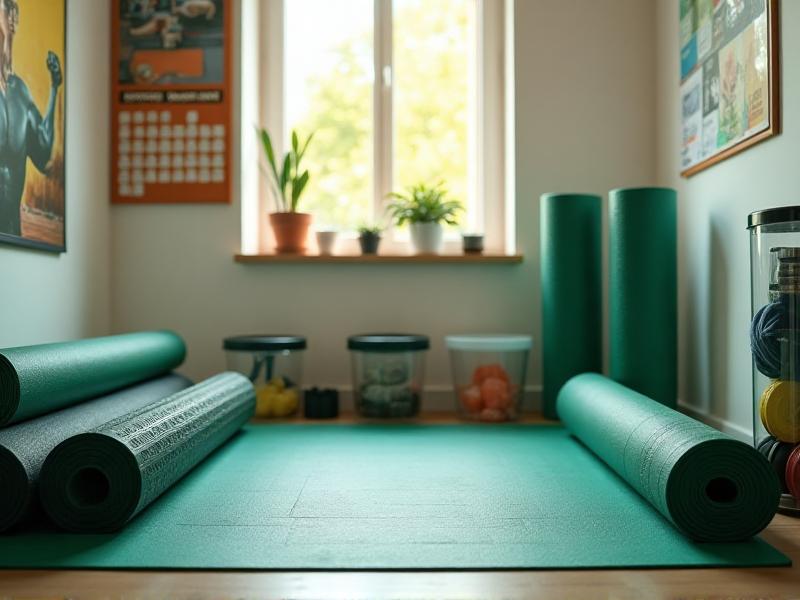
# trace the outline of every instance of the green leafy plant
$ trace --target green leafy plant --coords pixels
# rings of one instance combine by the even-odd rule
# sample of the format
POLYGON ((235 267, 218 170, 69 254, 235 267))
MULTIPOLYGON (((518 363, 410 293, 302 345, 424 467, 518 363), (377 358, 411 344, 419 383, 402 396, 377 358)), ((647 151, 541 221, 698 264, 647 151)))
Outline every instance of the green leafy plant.
POLYGON ((357 227, 357 231, 360 236, 368 236, 372 235, 375 236, 379 236, 383 231, 383 227, 376 225, 369 225, 365 224, 357 227))
POLYGON ((388 205, 388 210, 397 225, 401 226, 407 223, 445 223, 449 225, 457 224, 457 214, 463 210, 463 205, 458 201, 448 199, 448 193, 442 181, 432 186, 422 183, 411 186, 403 193, 390 192, 389 197, 395 200, 388 205))
POLYGON ((308 170, 301 171, 300 163, 313 137, 313 133, 301 144, 296 131, 292 130, 290 151, 286 154, 279 168, 271 138, 266 129, 257 127, 257 131, 269 167, 267 175, 272 185, 279 212, 296 212, 301 195, 307 184, 310 176, 308 170))

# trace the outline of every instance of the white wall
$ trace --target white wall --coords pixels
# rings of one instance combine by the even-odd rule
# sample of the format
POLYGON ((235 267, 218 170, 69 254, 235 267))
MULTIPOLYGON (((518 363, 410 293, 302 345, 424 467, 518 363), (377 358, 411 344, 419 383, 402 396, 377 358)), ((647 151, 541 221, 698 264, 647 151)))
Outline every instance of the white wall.
POLYGON ((58 255, 0 244, 0 347, 37 343, 105 334, 110 327, 109 236, 107 123, 108 119, 108 74, 109 22, 108 3, 91 0, 71 0, 68 4, 67 54, 65 68, 67 83, 66 103, 68 114, 66 155, 67 237, 67 254, 58 255))
MULTIPOLYGON (((679 190, 680 372, 680 397, 684 403, 710 416, 714 424, 746 435, 752 429, 751 368, 748 334, 750 312, 749 239, 746 229, 747 215, 755 210, 776 206, 799 204, 797 155, 800 150, 799 107, 795 101, 783 103, 783 134, 745 151, 688 179, 679 178, 680 126, 679 86, 678 7, 674 0, 658 0, 657 15, 658 178, 661 184, 675 187, 679 190)), ((781 1, 783 98, 790 99, 800 98, 800 75, 794 61, 800 58, 800 2, 781 1)))
POLYGON ((344 340, 349 333, 380 330, 404 330, 428 333, 433 339, 428 382, 446 386, 451 376, 441 337, 452 332, 526 332, 534 335, 536 349, 530 381, 539 383, 538 196, 556 190, 604 193, 612 187, 651 183, 655 175, 654 138, 653 4, 639 0, 516 0, 516 92, 517 238, 526 261, 520 266, 387 265, 234 265, 233 256, 240 246, 239 201, 229 206, 115 206, 112 211, 112 325, 116 331, 169 326, 184 335, 190 347, 185 372, 198 379, 224 367, 221 338, 236 333, 285 332, 307 334, 311 340, 306 365, 308 383, 346 385, 349 381, 349 365, 344 340))

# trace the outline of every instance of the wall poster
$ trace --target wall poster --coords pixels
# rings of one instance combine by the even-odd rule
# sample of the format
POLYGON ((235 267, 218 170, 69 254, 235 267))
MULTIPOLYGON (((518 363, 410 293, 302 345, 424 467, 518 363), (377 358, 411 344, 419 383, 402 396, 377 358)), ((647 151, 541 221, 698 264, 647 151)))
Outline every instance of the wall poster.
POLYGON ((778 0, 678 0, 680 4, 680 56, 682 132, 681 159, 681 175, 689 176, 780 132, 779 106, 780 97, 778 59, 778 0))
POLYGON ((116 203, 227 203, 231 200, 232 101, 231 94, 232 62, 232 0, 114 0, 112 23, 111 199, 116 203))
POLYGON ((65 211, 65 0, 0 0, 0 242, 59 252, 66 251, 65 211))

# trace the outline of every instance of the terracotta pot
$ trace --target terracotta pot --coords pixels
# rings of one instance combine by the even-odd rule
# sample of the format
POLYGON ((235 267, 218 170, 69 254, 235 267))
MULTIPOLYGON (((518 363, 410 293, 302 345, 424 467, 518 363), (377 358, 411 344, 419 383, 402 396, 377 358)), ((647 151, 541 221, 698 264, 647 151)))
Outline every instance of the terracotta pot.
POLYGON ((309 229, 311 222, 311 215, 304 213, 278 212, 269 214, 270 223, 273 231, 276 242, 275 251, 280 254, 301 254, 305 252, 309 229))

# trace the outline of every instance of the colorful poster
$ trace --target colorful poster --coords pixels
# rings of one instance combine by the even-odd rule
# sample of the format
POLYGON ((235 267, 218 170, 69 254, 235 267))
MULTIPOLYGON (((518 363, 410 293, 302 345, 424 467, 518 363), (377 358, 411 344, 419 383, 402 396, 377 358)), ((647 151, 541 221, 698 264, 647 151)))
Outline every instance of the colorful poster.
POLYGON ((771 65, 772 47, 778 41, 772 39, 777 8, 775 0, 733 0, 680 0, 682 132, 681 166, 683 174, 688 175, 777 132, 777 85, 771 65), (698 91, 701 106, 695 110, 698 91))
POLYGON ((115 0, 112 22, 113 71, 112 92, 112 165, 111 198, 116 203, 225 203, 231 200, 232 103, 231 99, 232 57, 232 0, 115 0))
POLYGON ((0 241, 58 252, 65 251, 65 0, 0 0, 0 116, 0 169, 0 241))
POLYGON ((681 90, 681 102, 683 122, 682 147, 682 165, 686 167, 696 163, 702 155, 702 129, 703 125, 702 104, 702 71, 697 71, 685 82, 681 90))

